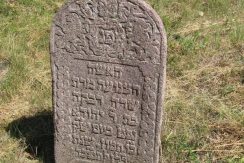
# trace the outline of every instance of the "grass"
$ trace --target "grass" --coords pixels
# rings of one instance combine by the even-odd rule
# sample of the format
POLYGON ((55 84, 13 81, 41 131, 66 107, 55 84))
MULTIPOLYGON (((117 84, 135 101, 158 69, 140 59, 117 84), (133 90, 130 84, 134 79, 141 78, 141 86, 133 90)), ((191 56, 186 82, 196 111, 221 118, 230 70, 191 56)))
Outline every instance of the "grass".
MULTIPOLYGON (((155 8, 163 20, 168 36, 167 91, 165 105, 164 130, 162 134, 163 158, 165 162, 211 162, 244 163, 244 9, 244 0, 147 0, 155 8)), ((50 149, 42 148, 47 144, 52 132, 50 121, 51 111, 51 82, 49 52, 49 37, 51 21, 54 14, 62 4, 64 0, 0 0, 0 63, 6 63, 8 71, 0 82, 0 162, 6 163, 19 162, 43 162, 50 149)))

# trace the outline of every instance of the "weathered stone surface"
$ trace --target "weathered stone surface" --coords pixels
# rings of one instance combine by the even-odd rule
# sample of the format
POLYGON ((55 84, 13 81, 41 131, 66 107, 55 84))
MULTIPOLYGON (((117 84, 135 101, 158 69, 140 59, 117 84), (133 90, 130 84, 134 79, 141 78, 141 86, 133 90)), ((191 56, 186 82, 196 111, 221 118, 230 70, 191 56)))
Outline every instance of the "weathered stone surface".
POLYGON ((57 163, 158 163, 160 159, 160 137, 163 105, 163 90, 165 79, 166 47, 166 36, 160 19, 150 6, 140 0, 72 0, 62 7, 55 17, 51 37, 51 45, 54 107, 55 111, 55 157, 57 163))

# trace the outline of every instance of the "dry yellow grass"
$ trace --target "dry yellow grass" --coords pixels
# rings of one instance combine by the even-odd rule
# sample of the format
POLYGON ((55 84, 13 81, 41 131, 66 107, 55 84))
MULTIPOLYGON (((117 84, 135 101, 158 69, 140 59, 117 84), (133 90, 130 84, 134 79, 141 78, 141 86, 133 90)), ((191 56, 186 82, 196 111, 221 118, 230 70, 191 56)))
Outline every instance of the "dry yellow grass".
MULTIPOLYGON (((168 35, 169 51, 168 49, 167 90, 165 103, 164 130, 162 134, 163 158, 165 162, 175 163, 180 162, 235 162, 240 163, 244 162, 244 9, 244 0, 148 0, 161 16, 165 24, 168 35)), ((7 69, 0 69, 0 99, 0 162, 6 163, 19 162, 40 162, 47 161, 45 156, 50 156, 52 152, 52 143, 51 83, 49 53, 49 36, 52 17, 59 7, 63 4, 64 0, 0 0, 0 63, 7 62, 7 69)))

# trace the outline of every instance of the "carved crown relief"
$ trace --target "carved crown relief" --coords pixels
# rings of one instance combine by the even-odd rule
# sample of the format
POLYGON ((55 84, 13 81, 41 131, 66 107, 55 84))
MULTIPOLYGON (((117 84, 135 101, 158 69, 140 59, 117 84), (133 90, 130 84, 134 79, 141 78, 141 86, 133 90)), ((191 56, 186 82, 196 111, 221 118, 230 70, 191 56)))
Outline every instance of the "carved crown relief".
POLYGON ((58 14, 54 27, 55 31, 55 45, 54 43, 55 52, 61 54, 69 54, 78 56, 87 57, 91 56, 104 58, 146 62, 155 64, 159 64, 160 58, 161 36, 157 25, 147 12, 134 3, 123 0, 85 0, 83 1, 73 1, 58 14))

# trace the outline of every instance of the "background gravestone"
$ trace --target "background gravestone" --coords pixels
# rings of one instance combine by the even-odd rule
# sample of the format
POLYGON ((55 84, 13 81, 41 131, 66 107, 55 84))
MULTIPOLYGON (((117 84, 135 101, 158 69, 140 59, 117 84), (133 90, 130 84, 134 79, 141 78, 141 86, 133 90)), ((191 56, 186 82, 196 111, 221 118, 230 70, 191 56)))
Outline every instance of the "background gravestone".
POLYGON ((158 163, 160 159, 160 137, 162 117, 163 101, 163 91, 165 79, 166 47, 166 36, 160 19, 151 7, 144 2, 139 0, 74 0, 67 3, 56 15, 52 29, 51 42, 52 68, 55 117, 55 157, 57 163, 158 163))

